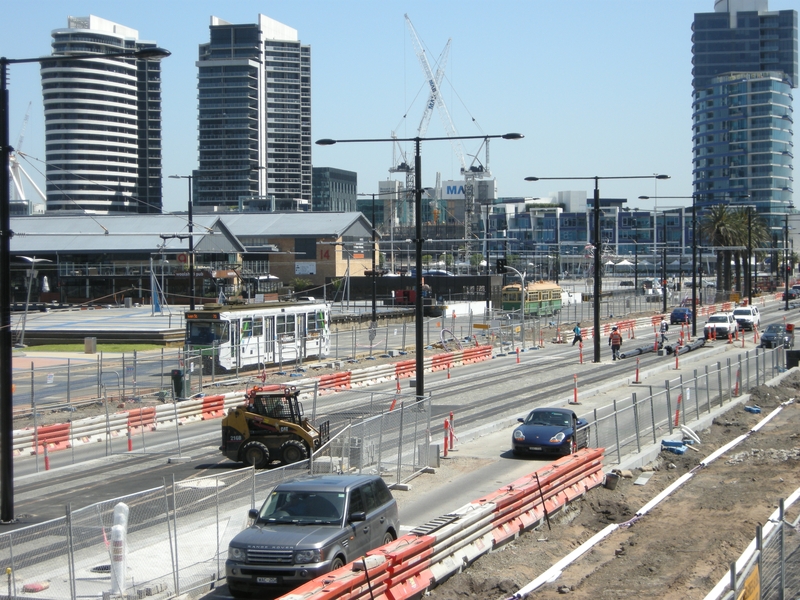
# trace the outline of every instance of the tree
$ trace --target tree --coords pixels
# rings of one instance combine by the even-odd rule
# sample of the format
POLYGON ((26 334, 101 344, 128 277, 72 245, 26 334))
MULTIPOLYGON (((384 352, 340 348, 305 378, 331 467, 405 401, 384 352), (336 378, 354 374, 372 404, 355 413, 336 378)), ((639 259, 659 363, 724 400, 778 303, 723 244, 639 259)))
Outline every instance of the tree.
POLYGON ((738 228, 738 220, 728 205, 715 205, 700 222, 700 229, 705 241, 715 248, 717 273, 716 289, 718 296, 732 289, 732 277, 731 264, 732 252, 731 247, 735 245, 740 235, 738 228))

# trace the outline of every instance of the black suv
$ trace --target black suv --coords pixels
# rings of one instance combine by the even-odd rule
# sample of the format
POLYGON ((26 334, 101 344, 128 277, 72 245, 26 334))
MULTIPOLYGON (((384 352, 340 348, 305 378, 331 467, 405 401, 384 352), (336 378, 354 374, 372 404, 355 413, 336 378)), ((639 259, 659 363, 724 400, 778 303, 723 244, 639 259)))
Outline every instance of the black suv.
POLYGON ((226 563, 226 578, 231 595, 238 597, 265 589, 294 588, 325 573, 339 568, 372 550, 392 541, 398 537, 399 523, 397 504, 383 479, 376 475, 324 475, 309 477, 281 484, 276 487, 259 510, 253 509, 249 512, 252 525, 234 537, 229 545, 226 563))

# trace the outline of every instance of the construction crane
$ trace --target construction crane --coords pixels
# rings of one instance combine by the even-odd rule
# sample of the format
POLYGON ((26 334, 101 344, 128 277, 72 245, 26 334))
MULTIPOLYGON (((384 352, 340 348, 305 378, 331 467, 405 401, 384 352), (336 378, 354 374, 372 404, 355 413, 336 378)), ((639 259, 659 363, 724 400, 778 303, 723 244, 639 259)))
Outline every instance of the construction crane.
MULTIPOLYGON (((473 237, 472 233, 474 216, 475 192, 475 179, 491 177, 489 166, 488 139, 484 139, 480 147, 485 148, 485 165, 478 160, 479 149, 468 168, 465 159, 465 155, 455 127, 440 91, 443 69, 440 56, 440 65, 436 75, 433 74, 421 41, 409 17, 405 14, 405 19, 417 57, 430 87, 429 101, 423 116, 423 123, 426 116, 432 109, 433 102, 438 110, 447 137, 451 139, 451 144, 461 166, 461 173, 465 179, 464 191, 465 195, 465 247, 466 259, 469 260, 470 248, 470 241, 473 237), (476 160, 480 166, 475 165, 476 160)), ((444 51, 449 53, 450 39, 444 51)))
POLYGON ((35 190, 42 200, 46 202, 46 196, 36 184, 30 176, 19 163, 18 155, 21 155, 21 149, 23 144, 25 132, 29 119, 32 102, 28 106, 16 147, 9 153, 9 174, 12 182, 11 193, 11 202, 18 202, 27 201, 23 185, 23 176, 35 190))

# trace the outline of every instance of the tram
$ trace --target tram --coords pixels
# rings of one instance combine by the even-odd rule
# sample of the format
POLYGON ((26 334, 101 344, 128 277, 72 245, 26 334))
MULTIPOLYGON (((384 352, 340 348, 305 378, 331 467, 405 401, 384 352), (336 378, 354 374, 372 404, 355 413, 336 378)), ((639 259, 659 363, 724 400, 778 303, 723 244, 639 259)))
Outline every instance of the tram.
MULTIPOLYGON (((539 281, 526 283, 525 315, 544 316, 550 316, 559 312, 561 308, 561 287, 553 282, 539 281)), ((513 283, 502 287, 501 303, 503 311, 519 311, 522 301, 522 287, 520 283, 513 283)))
POLYGON ((330 353, 330 304, 311 300, 294 302, 275 302, 259 304, 206 304, 201 310, 187 311, 185 315, 186 324, 185 347, 187 351, 201 351, 204 373, 252 369, 274 364, 290 363, 300 359, 323 358, 330 353))

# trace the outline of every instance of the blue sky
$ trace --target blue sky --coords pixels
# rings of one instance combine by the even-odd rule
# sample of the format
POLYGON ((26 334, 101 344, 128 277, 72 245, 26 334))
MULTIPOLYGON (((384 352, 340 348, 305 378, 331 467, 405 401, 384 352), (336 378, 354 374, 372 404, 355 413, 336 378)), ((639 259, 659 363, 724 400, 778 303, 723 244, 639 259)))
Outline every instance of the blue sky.
MULTIPOLYGON (((407 12, 433 61, 452 37, 443 95, 459 135, 524 133, 522 141, 494 140, 491 145, 490 163, 501 196, 543 196, 557 190, 586 190, 591 194, 592 182, 525 182, 523 177, 670 175, 670 181, 634 180, 601 182, 602 197, 628 198, 630 207, 651 208, 654 201, 638 201, 637 196, 686 196, 691 194, 691 26, 694 12, 713 12, 713 0, 496 0, 491 3, 474 1, 313 0, 280 2, 181 0, 28 0, 0 19, 0 54, 15 59, 50 54, 51 30, 67 26, 67 17, 92 14, 137 29, 141 40, 152 40, 173 53, 162 65, 164 209, 186 210, 186 182, 166 178, 172 174, 189 174, 197 165, 197 88, 195 63, 199 44, 207 41, 211 14, 233 23, 252 23, 260 12, 296 29, 302 42, 312 47, 312 138, 355 138, 414 137, 427 99, 424 79, 403 18, 407 12)), ((45 155, 41 87, 37 65, 12 65, 9 78, 11 143, 16 146, 28 104, 33 103, 21 151, 43 161, 45 155)), ((392 163, 392 144, 341 144, 312 148, 313 164, 357 171, 360 193, 376 192, 392 163)), ((433 141, 422 144, 423 186, 434 186, 437 171, 443 180, 457 179, 460 165, 448 142, 433 141)), ((446 135, 437 113, 433 115, 426 136, 446 135)), ((792 8, 790 0, 772 0, 770 10, 792 8)), ((478 144, 465 141, 466 153, 476 153, 478 144)), ((658 206, 687 204, 680 200, 662 200, 658 206)), ((411 159, 414 147, 405 148, 411 159)))

